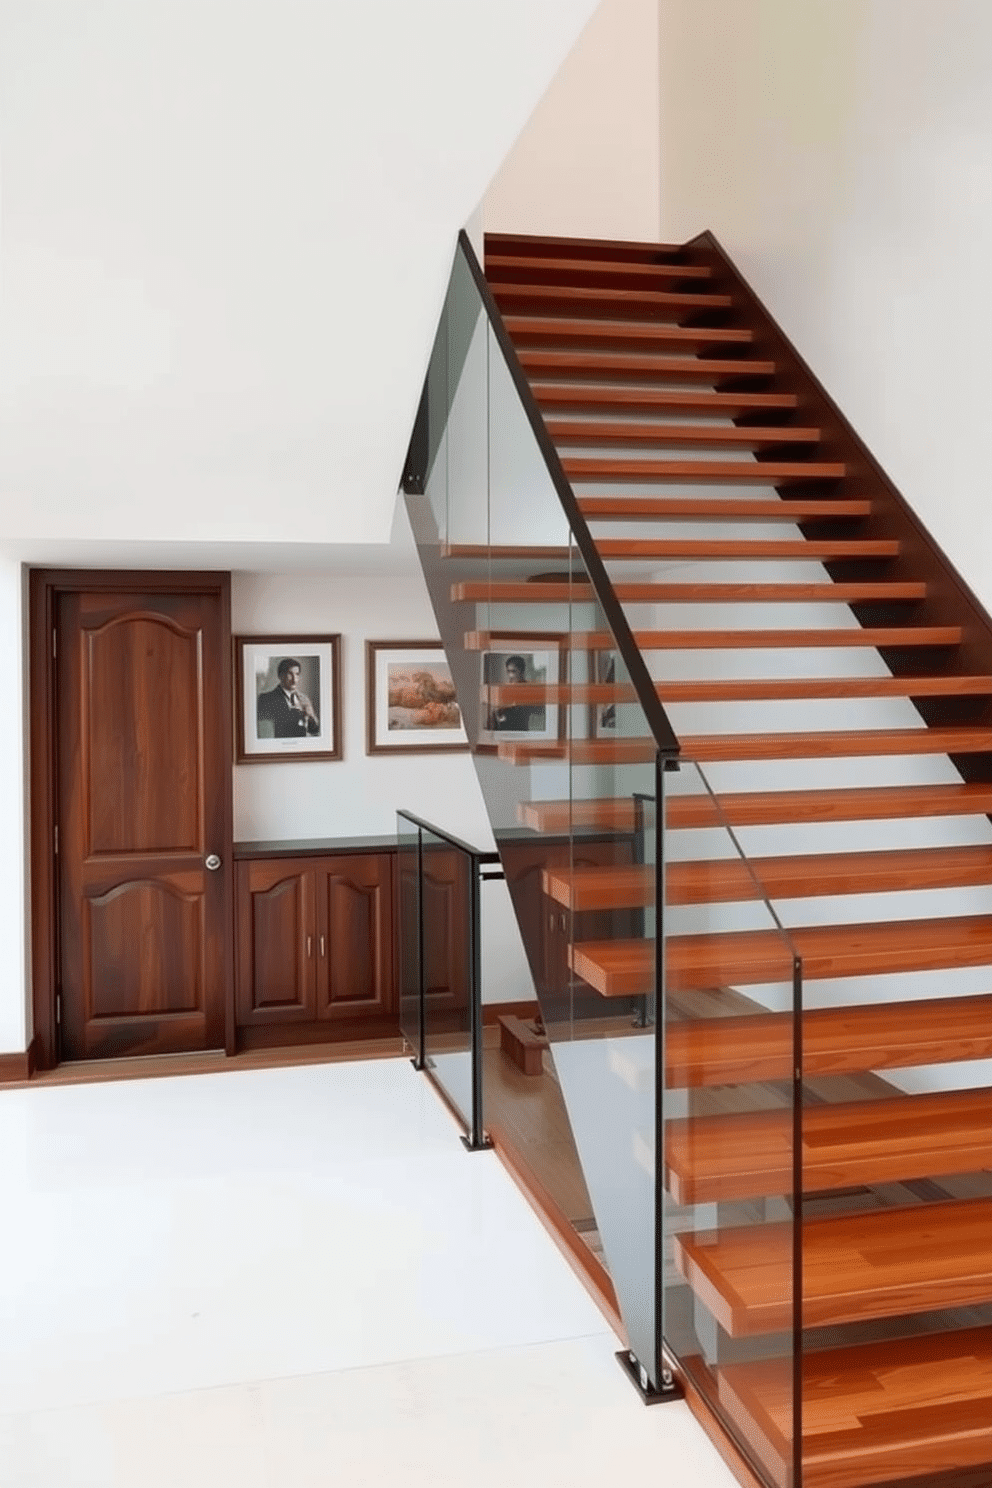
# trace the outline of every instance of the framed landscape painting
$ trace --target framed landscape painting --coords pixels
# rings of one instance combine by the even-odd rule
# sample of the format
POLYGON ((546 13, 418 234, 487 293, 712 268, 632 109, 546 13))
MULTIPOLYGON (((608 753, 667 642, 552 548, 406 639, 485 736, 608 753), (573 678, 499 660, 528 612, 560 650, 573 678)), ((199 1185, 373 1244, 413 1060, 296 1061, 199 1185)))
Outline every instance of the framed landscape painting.
POLYGON ((306 636, 235 636, 235 661, 237 761, 244 764, 289 759, 334 761, 342 759, 340 635, 306 636))
POLYGON ((452 677, 441 642, 366 641, 367 753, 387 754, 460 751, 469 748, 452 677))

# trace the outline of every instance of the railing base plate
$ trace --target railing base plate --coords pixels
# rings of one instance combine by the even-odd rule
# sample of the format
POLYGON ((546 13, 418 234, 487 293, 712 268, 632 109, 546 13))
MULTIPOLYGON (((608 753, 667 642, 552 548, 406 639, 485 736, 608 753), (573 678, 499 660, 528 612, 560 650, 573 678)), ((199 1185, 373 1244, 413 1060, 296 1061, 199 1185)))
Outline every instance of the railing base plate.
POLYGON ((653 1405, 684 1399, 684 1389, 670 1373, 663 1389, 656 1389, 651 1383, 646 1372, 631 1352, 624 1350, 616 1353, 615 1357, 626 1376, 634 1386, 645 1405, 653 1405))

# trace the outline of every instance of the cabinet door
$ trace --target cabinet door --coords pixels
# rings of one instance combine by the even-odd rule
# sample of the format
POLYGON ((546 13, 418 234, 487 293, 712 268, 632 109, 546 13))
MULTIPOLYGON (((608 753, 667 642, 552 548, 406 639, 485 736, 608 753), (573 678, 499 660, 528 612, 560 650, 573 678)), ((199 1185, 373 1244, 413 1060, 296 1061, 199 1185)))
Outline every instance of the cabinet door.
POLYGON ((316 931, 316 887, 319 876, 311 860, 304 859, 249 860, 238 865, 238 1022, 242 1025, 313 1020, 315 1016, 318 950, 316 931))
POLYGON ((587 911, 573 915, 543 891, 542 872, 549 869, 624 866, 633 862, 633 843, 629 835, 619 835, 599 840, 524 840, 500 844, 508 884, 521 927, 538 997, 550 1000, 570 997, 574 980, 568 965, 569 948, 573 941, 636 937, 636 911, 587 911))
POLYGON ((319 961, 317 1017, 331 1020, 392 1013, 395 1003, 392 879, 392 859, 387 853, 324 858, 318 874, 318 917, 319 961))

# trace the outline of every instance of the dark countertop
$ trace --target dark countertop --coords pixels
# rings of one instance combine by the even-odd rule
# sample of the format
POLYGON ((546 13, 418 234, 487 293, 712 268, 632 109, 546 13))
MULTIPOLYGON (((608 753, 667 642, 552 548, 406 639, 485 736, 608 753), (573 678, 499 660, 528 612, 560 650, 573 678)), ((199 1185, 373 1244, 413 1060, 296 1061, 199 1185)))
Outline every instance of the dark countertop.
POLYGON ((287 857, 323 856, 345 853, 396 851, 398 846, 395 834, 350 837, 290 839, 263 841, 243 841, 233 843, 233 855, 235 860, 242 860, 287 857))

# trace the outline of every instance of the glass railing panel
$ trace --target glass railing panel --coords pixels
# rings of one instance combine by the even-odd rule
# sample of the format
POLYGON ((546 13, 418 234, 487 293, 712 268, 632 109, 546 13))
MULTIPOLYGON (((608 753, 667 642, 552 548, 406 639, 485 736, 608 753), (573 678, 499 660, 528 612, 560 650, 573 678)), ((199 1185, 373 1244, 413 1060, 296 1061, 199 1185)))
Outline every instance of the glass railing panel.
POLYGON ((424 931, 423 957, 425 1066, 468 1130, 472 1125, 473 936, 475 859, 443 837, 421 828, 421 889, 424 931))
MULTIPOLYGON (((786 1488, 798 1488, 799 1433, 797 1231, 801 1202, 796 1183, 798 963, 796 953, 697 764, 684 760, 663 778, 663 1009, 657 1033, 666 1069, 661 1127, 665 1226, 663 1330, 668 1348, 763 1479, 786 1488)), ((659 1124, 639 1132, 646 1161, 656 1159, 659 1124)), ((634 1051, 625 1054, 633 1080, 634 1051)))
MULTIPOLYGON (((578 1162, 560 1139, 540 1178, 608 1270, 633 1352, 654 1386, 661 1382, 659 1265, 661 1218, 641 1145, 644 1101, 653 1106, 644 1071, 635 1090, 625 1087, 615 1070, 617 1044, 654 1046, 654 975, 627 977, 620 991, 600 963, 655 964, 656 857, 651 803, 656 793, 658 728, 649 722, 647 703, 660 712, 615 601, 592 582, 596 560, 569 524, 575 501, 556 481, 557 460, 529 417, 496 324, 487 325, 485 378, 476 375, 474 330, 447 416, 443 516, 439 498, 409 495, 408 506, 437 620, 458 690, 465 727, 521 932, 548 1046, 548 1068, 531 1084, 535 1148, 541 1141, 539 1126, 571 1127, 578 1162), (486 516, 478 512, 478 460, 484 456, 486 516), (585 1215, 579 1193, 587 1194, 593 1213, 585 1215), (488 401, 480 411, 479 389, 484 380, 488 401)), ((437 1026, 427 1013, 429 1058, 465 1052, 465 1026, 437 1026), (441 1049, 440 1039, 460 1036, 460 1048, 441 1049)), ((458 319, 474 327, 470 309, 458 319)))
POLYGON ((399 986, 398 991, 400 1032, 412 1051, 414 1062, 421 1068, 423 1060, 423 1027, 421 1013, 420 973, 421 969, 420 830, 402 813, 397 813, 397 830, 396 912, 399 986))

